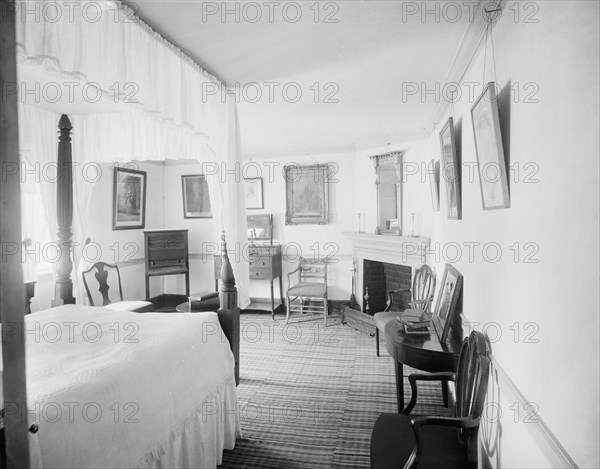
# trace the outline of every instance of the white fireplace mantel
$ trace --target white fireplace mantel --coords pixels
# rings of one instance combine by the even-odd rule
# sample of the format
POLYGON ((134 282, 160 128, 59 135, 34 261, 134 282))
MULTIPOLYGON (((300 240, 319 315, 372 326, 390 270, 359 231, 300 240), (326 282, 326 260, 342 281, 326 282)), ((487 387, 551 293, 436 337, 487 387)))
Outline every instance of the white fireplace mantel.
POLYGON ((357 261, 356 284, 356 298, 362 309, 363 301, 363 286, 364 264, 364 259, 394 264, 403 265, 412 267, 413 272, 417 268, 426 263, 426 257, 429 249, 430 239, 423 237, 407 237, 387 235, 380 235, 361 233, 346 232, 345 235, 352 240, 353 246, 353 256, 357 261))
POLYGON ((345 235, 353 241, 353 256, 359 260, 367 259, 376 261, 409 266, 414 267, 419 267, 426 262, 426 255, 429 248, 430 239, 423 237, 407 237, 388 235, 377 235, 373 234, 346 232, 345 235))

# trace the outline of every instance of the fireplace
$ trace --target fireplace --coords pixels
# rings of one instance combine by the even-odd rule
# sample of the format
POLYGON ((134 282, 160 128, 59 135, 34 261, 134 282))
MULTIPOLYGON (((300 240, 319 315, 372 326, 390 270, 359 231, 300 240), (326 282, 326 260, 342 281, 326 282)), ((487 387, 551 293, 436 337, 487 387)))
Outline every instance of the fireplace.
MULTIPOLYGON (((353 256, 356 260, 356 298, 363 311, 365 306, 363 297, 365 290, 365 275, 367 275, 367 285, 369 289, 369 309, 371 314, 382 311, 385 307, 386 298, 385 291, 393 290, 405 285, 410 288, 412 270, 419 267, 426 262, 426 254, 429 248, 430 238, 418 237, 407 237, 369 234, 363 233, 345 233, 353 242, 353 256), (368 284, 373 281, 369 278, 373 272, 375 277, 373 287, 368 284)), ((410 300, 408 293, 401 299, 405 302, 401 307, 406 307, 406 301, 410 300)))
POLYGON ((406 290, 393 295, 394 306, 400 310, 408 308, 410 299, 410 293, 412 272, 412 268, 408 266, 365 259, 363 262, 363 286, 362 290, 363 302, 363 311, 372 314, 383 311, 386 307, 387 295, 387 291, 396 290, 401 288, 406 290), (368 291, 368 301, 364 300, 366 291, 368 291))

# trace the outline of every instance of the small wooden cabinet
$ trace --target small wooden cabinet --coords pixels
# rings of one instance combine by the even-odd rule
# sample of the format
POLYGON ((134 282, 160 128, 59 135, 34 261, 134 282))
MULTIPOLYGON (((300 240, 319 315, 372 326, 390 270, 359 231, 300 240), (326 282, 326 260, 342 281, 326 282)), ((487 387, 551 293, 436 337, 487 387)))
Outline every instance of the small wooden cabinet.
MULTIPOLYGON (((271 311, 273 318, 275 310, 274 289, 274 279, 279 278, 280 299, 282 306, 284 303, 282 285, 282 266, 281 245, 249 245, 248 256, 250 275, 250 280, 270 280, 271 306, 271 311)), ((218 280, 220 277, 220 272, 222 263, 220 255, 214 255, 214 266, 215 284, 218 291, 218 280)))
POLYGON ((176 230, 148 230, 144 231, 145 241, 145 277, 146 299, 150 299, 149 282, 150 277, 154 276, 177 275, 185 275, 186 291, 186 297, 190 295, 189 276, 188 233, 188 229, 180 229, 176 230))

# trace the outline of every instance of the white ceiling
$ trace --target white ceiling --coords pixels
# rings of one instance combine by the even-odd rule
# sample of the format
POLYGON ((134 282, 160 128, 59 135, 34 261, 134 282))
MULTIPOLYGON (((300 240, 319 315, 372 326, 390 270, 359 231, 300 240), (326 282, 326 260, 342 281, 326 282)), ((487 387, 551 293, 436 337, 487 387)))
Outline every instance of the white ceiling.
POLYGON ((362 1, 315 2, 274 2, 271 12, 267 2, 244 2, 151 1, 137 3, 135 12, 147 23, 164 37, 175 44, 204 68, 232 87, 238 87, 240 123, 244 156, 254 157, 342 151, 355 148, 383 145, 424 136, 431 127, 436 101, 432 95, 424 102, 416 95, 402 101, 403 83, 425 84, 430 89, 445 79, 468 25, 468 11, 464 11, 457 22, 445 21, 439 2, 362 1), (420 12, 408 15, 407 3, 432 12, 437 7, 441 16, 430 14, 422 18, 420 12), (231 12, 238 8, 239 14, 222 15, 225 5, 231 12), (297 88, 303 93, 300 100, 294 103, 297 88), (272 82, 273 100, 265 82, 272 82), (302 16, 297 22, 292 20, 299 10, 302 16), (253 103, 258 89, 263 96, 253 103), (316 4, 319 11, 319 21, 315 21, 316 4), (325 102, 328 95, 335 102, 325 102), (320 91, 315 101, 315 88, 320 91))
MULTIPOLYGON (((430 90, 443 85, 469 25, 468 8, 461 12, 460 19, 449 21, 444 17, 443 2, 362 1, 312 2, 203 2, 196 0, 154 0, 130 4, 138 16, 160 34, 181 49, 200 65, 237 92, 243 155, 256 158, 350 151, 359 148, 370 148, 424 137, 431 128, 438 103, 435 96, 410 96, 402 100, 403 83, 430 90), (224 7, 240 13, 222 16, 224 7), (407 5, 419 11, 408 15, 407 5), (302 96, 295 102, 296 90, 300 90, 302 96), (423 19, 420 13, 430 11, 423 19), (293 21, 299 11, 302 17, 293 21)), ((25 78, 29 72, 22 66, 19 73, 25 78)))

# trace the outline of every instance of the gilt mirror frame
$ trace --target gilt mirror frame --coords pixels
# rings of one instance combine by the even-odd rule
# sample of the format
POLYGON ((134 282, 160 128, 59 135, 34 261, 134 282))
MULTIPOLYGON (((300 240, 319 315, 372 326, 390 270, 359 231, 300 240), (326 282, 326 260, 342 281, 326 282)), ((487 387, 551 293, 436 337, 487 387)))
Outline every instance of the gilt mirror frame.
POLYGON ((376 174, 376 178, 375 182, 377 194, 377 225, 375 229, 376 234, 394 235, 398 236, 402 235, 402 221, 403 211, 402 206, 403 196, 402 189, 403 167, 403 151, 397 151, 369 157, 373 162, 376 174), (396 204, 396 209, 393 217, 386 218, 384 207, 386 201, 385 186, 386 183, 382 182, 382 170, 392 168, 394 171, 394 182, 393 182, 395 193, 394 199, 396 204))
POLYGON ((461 192, 460 171, 455 134, 453 117, 449 117, 448 121, 439 134, 442 161, 441 172, 441 177, 445 180, 446 190, 447 214, 448 219, 457 220, 461 220, 461 192))

